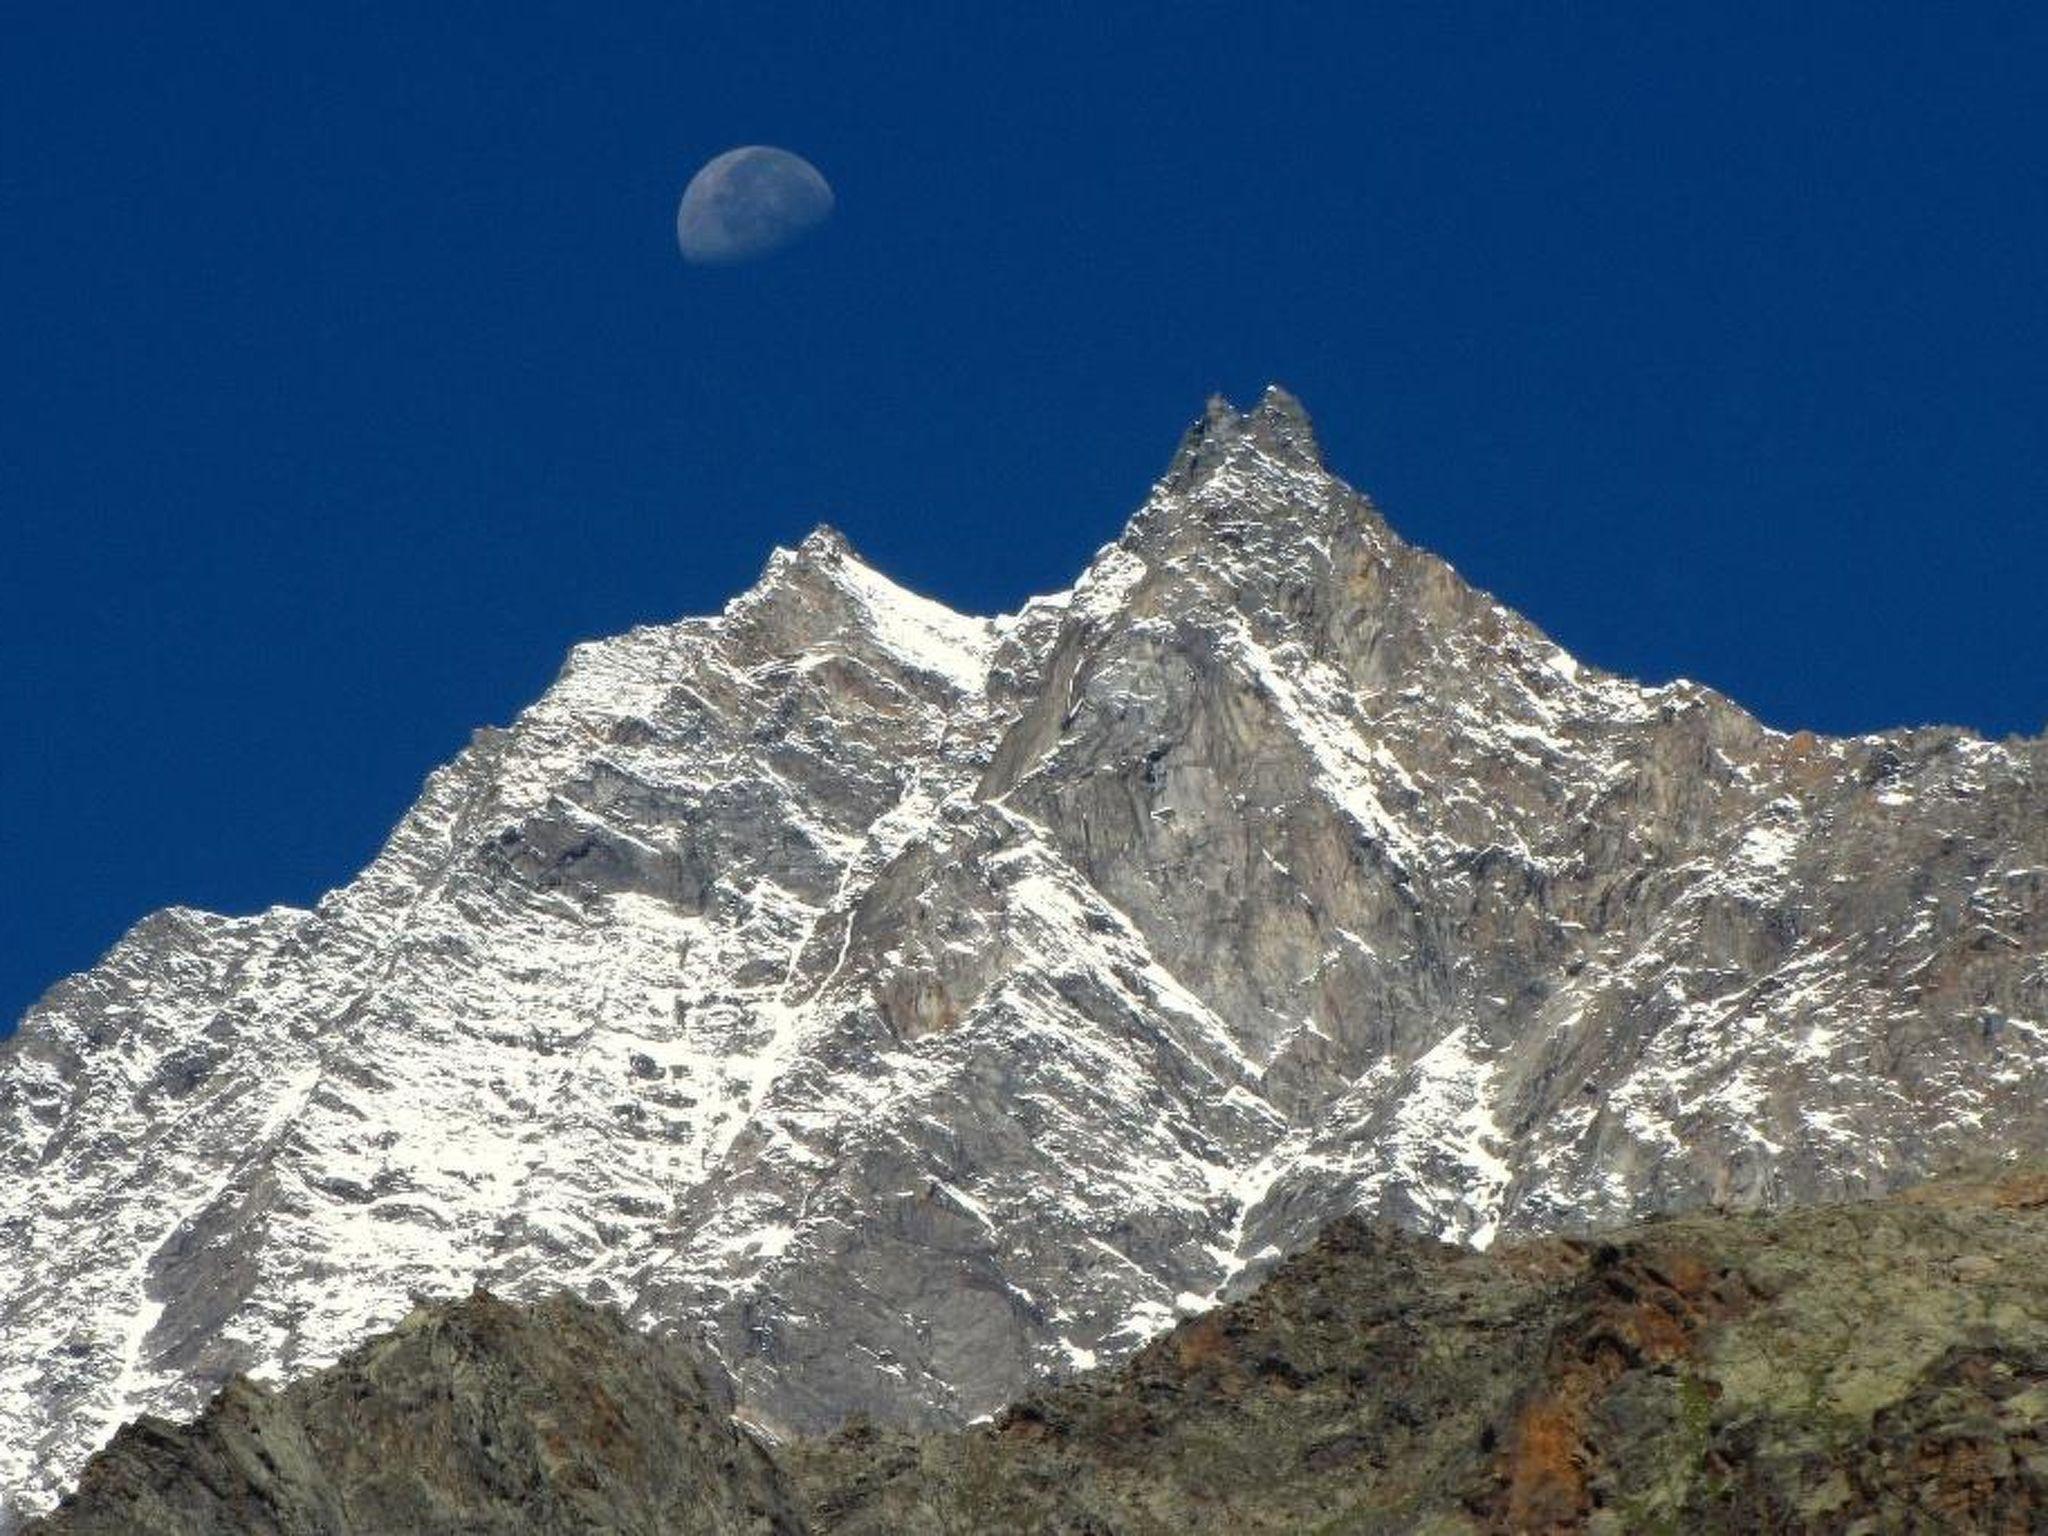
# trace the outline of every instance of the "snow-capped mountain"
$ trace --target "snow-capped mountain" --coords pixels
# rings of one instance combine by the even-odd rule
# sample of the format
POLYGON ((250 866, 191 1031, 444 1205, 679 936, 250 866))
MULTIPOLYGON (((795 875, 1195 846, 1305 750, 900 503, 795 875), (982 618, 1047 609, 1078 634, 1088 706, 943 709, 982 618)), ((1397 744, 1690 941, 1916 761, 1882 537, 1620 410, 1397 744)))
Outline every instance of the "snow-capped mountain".
POLYGON ((1900 1184, 1963 1156, 2048 1142, 2048 745, 1934 729, 1842 740, 1775 733, 1701 686, 1642 687, 1579 665, 1526 622, 1395 536, 1368 502, 1327 473, 1299 405, 1275 389, 1247 414, 1215 402, 1131 525, 1067 591, 995 620, 962 617, 893 585, 820 529, 719 614, 580 646, 543 699, 437 772, 371 868, 316 907, 235 919, 176 909, 143 921, 93 970, 55 986, 0 1052, 0 1484, 23 1510, 45 1504, 122 1419, 189 1408, 233 1370, 288 1376, 326 1362, 426 1294, 572 1288, 648 1322, 703 1330, 757 1421, 813 1429, 854 1411, 943 1423, 987 1412, 1037 1377, 1106 1359, 1253 1274, 1337 1213, 1361 1207, 1470 1243, 1704 1203, 1771 1204, 1900 1184))

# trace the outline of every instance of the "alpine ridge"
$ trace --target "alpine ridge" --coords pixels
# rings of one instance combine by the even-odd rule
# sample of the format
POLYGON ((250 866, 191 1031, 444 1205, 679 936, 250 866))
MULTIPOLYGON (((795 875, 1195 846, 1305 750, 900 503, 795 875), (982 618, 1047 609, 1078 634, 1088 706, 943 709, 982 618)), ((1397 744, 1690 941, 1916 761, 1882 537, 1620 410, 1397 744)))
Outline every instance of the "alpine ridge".
POLYGON ((572 1292, 703 1344, 752 1420, 777 1432, 824 1430, 855 1413, 931 1428, 965 1423, 1051 1377, 1128 1354, 1183 1314, 1242 1291, 1334 1217, 1356 1210, 1453 1243, 1588 1228, 1699 1205, 1761 1207, 1894 1190, 1987 1147, 2048 1147, 2048 745, 1931 728, 1844 739, 1775 732, 1695 683, 1645 687, 1592 669, 1392 531, 1368 501, 1327 472, 1301 406, 1277 388, 1247 412, 1213 401, 1129 526, 1066 591, 994 620, 960 616, 887 581, 828 529, 783 552, 721 613, 579 646, 542 699, 436 772, 372 865, 315 907, 234 919, 178 908, 144 919, 92 970, 57 984, 0 1053, 0 1481, 14 1518, 45 1507, 119 1424, 141 1413, 182 1416, 238 1371, 289 1379, 331 1361, 427 1296, 572 1292))

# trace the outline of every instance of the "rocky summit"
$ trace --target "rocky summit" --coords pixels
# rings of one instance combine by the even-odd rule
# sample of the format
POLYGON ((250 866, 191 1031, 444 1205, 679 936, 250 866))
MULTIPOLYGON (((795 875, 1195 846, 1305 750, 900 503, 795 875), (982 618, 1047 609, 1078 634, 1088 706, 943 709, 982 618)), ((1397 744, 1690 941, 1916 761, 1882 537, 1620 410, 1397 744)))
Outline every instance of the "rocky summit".
POLYGON ((799 1536, 1163 1536, 1167 1533, 1538 1533, 1971 1531, 2024 1536, 2048 1526, 2048 1174, 2026 1165, 1878 1201, 1764 1215, 1700 1214, 1621 1231, 1604 1240, 1511 1240, 1484 1254, 1347 1216, 1249 1296, 1177 1326, 1125 1362, 1031 1394, 982 1428, 922 1434, 855 1422, 829 1438, 764 1448, 730 1426, 714 1386, 678 1346, 635 1336, 618 1317, 565 1297, 522 1309, 483 1295, 426 1309, 333 1368, 276 1393, 238 1380, 191 1426, 148 1421, 123 1429, 39 1536, 436 1536, 496 1532, 799 1536))
POLYGON ((1124 533, 1065 591, 998 619, 966 618, 895 586, 822 529, 720 613, 579 646, 542 700, 437 771, 371 867, 310 911, 158 913, 36 1004, 0 1063, 0 1483, 17 1514, 46 1506, 124 1420, 190 1411, 238 1373, 285 1381, 331 1361, 426 1296, 570 1292, 700 1342, 751 1422, 782 1436, 860 1416, 927 1429, 966 1423, 1052 1377, 1128 1355, 1178 1318, 1235 1294, 1346 1212, 1469 1246, 1710 1206, 1768 1207, 1897 1189, 1985 1147, 2048 1148, 2048 744, 1930 728, 1842 740, 1770 730, 1704 686, 1643 686, 1585 667, 1438 559, 1401 541, 1368 501, 1329 473, 1299 404, 1276 389, 1248 412, 1214 402, 1124 533))

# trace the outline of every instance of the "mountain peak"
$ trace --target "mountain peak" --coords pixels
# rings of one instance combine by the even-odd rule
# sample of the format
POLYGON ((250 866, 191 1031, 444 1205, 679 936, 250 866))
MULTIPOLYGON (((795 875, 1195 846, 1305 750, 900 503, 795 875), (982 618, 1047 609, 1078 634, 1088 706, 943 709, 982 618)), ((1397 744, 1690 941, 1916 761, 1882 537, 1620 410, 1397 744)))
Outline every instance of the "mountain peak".
POLYGON ((793 587, 815 587, 821 582, 829 586, 839 585, 837 577, 844 565, 863 563, 845 536, 831 524, 820 522, 797 545, 775 547, 755 583, 735 601, 745 603, 793 587))
POLYGON ((915 672, 939 678, 961 692, 975 692, 985 680, 993 633, 989 620, 960 614, 895 582, 865 561, 838 530, 822 522, 794 548, 777 548, 754 586, 727 606, 727 615, 743 615, 769 638, 761 642, 772 650, 797 654, 820 645, 862 644, 876 647, 915 672))
POLYGON ((1300 399, 1278 383, 1269 383, 1263 392, 1259 402, 1248 415, 1249 420, 1273 434, 1284 437, 1298 449, 1320 462, 1320 452, 1311 418, 1300 399))
POLYGON ((1247 448, 1288 467, 1320 473, 1324 466, 1311 419, 1299 399, 1278 384, 1269 384, 1254 407, 1242 411, 1220 393, 1209 397, 1202 417, 1188 428, 1163 481, 1168 489, 1186 489, 1202 482, 1240 451, 1247 448))
POLYGON ((420 1293, 533 1295, 566 1283, 663 1327, 703 1326, 756 1422, 801 1431, 865 1412, 943 1422, 990 1410, 1044 1373, 1118 1355, 1352 1209, 1475 1244, 1704 1203, 1760 1205, 1898 1185, 1989 1141, 2048 1147, 2048 786, 2037 752, 1921 732, 1845 741, 1783 738, 1693 692, 1583 674, 1531 626, 1388 532, 1367 499, 1321 469, 1300 404, 1274 389, 1248 411, 1215 401, 1146 505, 1072 592, 1003 621, 962 616, 881 576, 820 528, 715 616, 587 643, 543 700, 437 773, 368 872, 305 915, 153 921, 37 1007, 0 1057, 0 1421, 0 1522, 46 1503, 118 1421, 193 1407, 227 1368, 287 1376, 333 1359, 420 1293))
POLYGON ((797 546, 796 553, 801 557, 817 561, 832 562, 850 557, 859 558, 843 533, 831 524, 822 522, 814 527, 797 546))

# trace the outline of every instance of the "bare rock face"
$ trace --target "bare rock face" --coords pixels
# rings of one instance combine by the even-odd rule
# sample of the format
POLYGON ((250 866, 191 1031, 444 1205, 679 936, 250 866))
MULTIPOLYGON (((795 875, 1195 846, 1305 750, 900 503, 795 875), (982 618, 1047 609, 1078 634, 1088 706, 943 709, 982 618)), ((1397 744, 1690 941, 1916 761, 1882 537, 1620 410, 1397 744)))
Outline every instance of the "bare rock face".
POLYGON ((412 1294, 576 1292, 657 1328, 699 1318, 748 1415, 780 1431, 821 1429, 857 1412, 936 1427, 985 1414, 1041 1377, 1127 1353, 1182 1313, 1245 1286, 1334 1215, 1357 1209, 1467 1244, 1710 1204, 1759 1207, 1895 1188, 1987 1145, 2048 1146, 2048 747, 1936 728, 1845 740, 1775 733, 1695 684, 1647 688, 1587 669, 1387 524, 1323 466, 1301 408, 1276 390, 1248 413, 1213 404, 1139 514, 1069 590, 996 620, 964 618, 892 585, 822 529, 719 614, 580 646, 542 700, 436 773, 373 865, 314 909, 232 919, 177 909, 143 921, 95 969, 53 988, 0 1055, 0 1484, 24 1511, 45 1504, 116 1425, 139 1412, 185 1412, 235 1372, 292 1378, 406 1314, 412 1294))
POLYGON ((176 1427, 153 1417, 125 1427, 90 1464, 79 1492, 42 1529, 67 1536, 458 1536, 796 1536, 805 1527, 784 1479, 763 1448, 731 1423, 729 1397, 686 1351, 636 1333, 617 1316, 561 1295, 529 1308, 510 1305, 480 1292, 463 1302, 421 1310, 331 1368, 277 1393, 236 1377, 195 1423, 176 1427))

